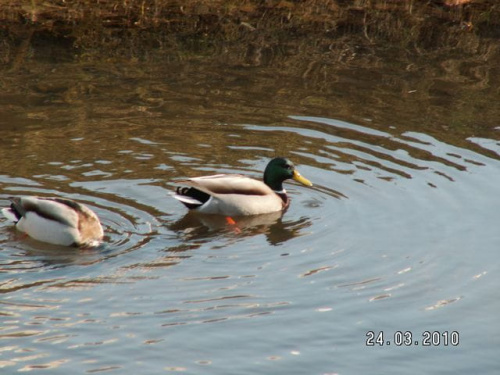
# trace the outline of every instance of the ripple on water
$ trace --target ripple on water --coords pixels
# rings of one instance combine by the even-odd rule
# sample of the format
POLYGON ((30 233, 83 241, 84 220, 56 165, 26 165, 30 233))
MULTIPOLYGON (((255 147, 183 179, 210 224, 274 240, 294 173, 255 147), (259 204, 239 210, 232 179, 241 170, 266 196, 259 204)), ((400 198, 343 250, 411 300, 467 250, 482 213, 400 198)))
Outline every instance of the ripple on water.
MULTIPOLYGON (((302 149, 298 154, 320 163, 321 168, 306 170, 309 177, 321 186, 333 185, 343 198, 338 201, 329 200, 317 215, 318 222, 312 226, 325 237, 338 239, 323 247, 347 249, 352 253, 361 250, 360 256, 348 259, 354 269, 364 269, 363 276, 347 280, 346 269, 335 288, 348 289, 357 293, 366 289, 366 301, 371 302, 414 294, 417 289, 426 290, 422 281, 430 277, 448 292, 443 294, 449 298, 437 300, 433 297, 420 303, 420 309, 431 310, 463 299, 449 275, 457 276, 457 269, 463 269, 464 265, 456 255, 457 251, 469 259, 473 242, 491 244, 491 221, 495 215, 491 199, 498 184, 498 161, 480 153, 447 144, 427 135, 414 132, 406 132, 398 136, 328 119, 293 116, 298 123, 296 127, 275 127, 276 131, 294 132, 321 140, 316 150, 302 149), (478 231, 484 233, 473 241, 470 233, 478 231), (343 172, 335 174, 324 173, 324 169, 343 172), (304 129, 306 122, 320 125, 304 129), (329 221, 323 228, 317 223, 329 221), (438 263, 442 271, 435 270, 438 263), (364 133, 361 137, 352 133, 364 133), (480 217, 481 225, 476 224, 480 217)), ((485 258, 490 256, 487 251, 467 265, 464 275, 467 279, 477 271, 482 272, 485 258)), ((489 148, 495 142, 486 142, 489 148)))
POLYGON ((125 186, 125 190, 130 188, 131 184, 124 184, 122 180, 115 185, 109 181, 91 183, 73 184, 72 190, 79 189, 78 193, 72 194, 41 188, 40 184, 22 180, 5 178, 1 181, 4 185, 4 194, 0 196, 0 202, 5 208, 9 203, 7 197, 27 195, 54 196, 62 196, 84 203, 97 213, 102 223, 105 233, 105 237, 101 245, 92 249, 76 249, 47 244, 36 241, 15 230, 11 223, 4 220, 0 224, 2 228, 1 238, 4 249, 0 261, 0 272, 5 272, 15 276, 12 280, 2 282, 2 286, 4 291, 44 284, 51 283, 54 278, 49 277, 45 280, 40 280, 39 270, 48 271, 67 266, 87 266, 115 258, 119 258, 120 255, 143 247, 151 240, 151 236, 158 233, 159 222, 155 216, 134 202, 109 193, 111 186, 125 186), (38 273, 33 280, 21 277, 22 273, 38 273), (85 193, 94 189, 93 196, 85 193), (18 280, 23 284, 16 284, 18 280))
MULTIPOLYGON (((206 365, 215 371, 223 367, 229 350, 238 358, 242 374, 257 363, 274 373, 273 363, 293 369, 297 359, 316 364, 332 357, 332 350, 352 363, 354 349, 362 345, 367 329, 429 329, 450 320, 469 335, 474 329, 459 316, 464 307, 479 321, 473 312, 485 305, 484 295, 493 295, 498 279, 492 255, 493 244, 498 242, 498 208, 499 162, 492 155, 499 143, 482 139, 469 138, 470 143, 484 148, 485 153, 452 145, 418 132, 385 132, 332 119, 295 116, 281 124, 232 126, 228 135, 237 140, 227 152, 240 151, 242 158, 228 164, 226 159, 208 158, 204 152, 214 152, 210 143, 197 155, 168 153, 164 140, 148 139, 146 134, 131 138, 132 145, 123 145, 124 154, 154 170, 185 178, 189 173, 236 172, 258 176, 280 145, 275 140, 286 134, 291 158, 314 185, 311 189, 291 183, 285 185, 293 201, 287 212, 229 221, 225 218, 193 215, 167 195, 175 184, 160 178, 129 178, 116 176, 107 157, 98 163, 105 174, 99 179, 68 183, 60 179, 61 191, 45 187, 54 183, 49 174, 34 181, 0 176, 4 188, 0 203, 7 204, 7 196, 25 194, 60 195, 87 203, 100 217, 107 233, 103 246, 93 250, 62 249, 23 238, 2 221, 0 235, 0 291, 5 297, 1 302, 0 350, 11 354, 0 366, 19 371, 78 368, 88 373, 158 369, 158 362, 167 371, 189 371, 206 365)), ((73 164, 53 164, 54 169, 89 164, 77 159, 73 164)), ((370 361, 379 359, 373 352, 363 352, 370 361)))

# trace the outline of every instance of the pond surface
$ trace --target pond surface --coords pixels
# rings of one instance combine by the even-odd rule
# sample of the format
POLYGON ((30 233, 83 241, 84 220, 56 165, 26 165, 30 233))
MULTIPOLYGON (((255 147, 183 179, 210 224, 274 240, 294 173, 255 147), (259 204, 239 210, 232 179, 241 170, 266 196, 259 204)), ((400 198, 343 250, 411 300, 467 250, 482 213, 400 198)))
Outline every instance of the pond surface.
POLYGON ((459 68, 461 79, 451 77, 450 64, 429 62, 431 80, 423 80, 422 70, 380 65, 369 68, 354 65, 331 67, 311 64, 299 77, 281 72, 285 62, 259 66, 181 61, 146 65, 130 63, 94 65, 35 63, 3 74, 0 101, 0 203, 5 206, 12 195, 66 196, 87 204, 99 214, 106 232, 104 244, 95 250, 54 247, 23 237, 4 220, 0 221, 0 365, 2 373, 33 372, 56 374, 83 373, 290 374, 472 374, 497 374, 500 339, 498 286, 500 282, 500 150, 497 96, 488 73, 471 65, 459 68), (270 157, 287 155, 313 184, 312 188, 286 183, 293 202, 285 214, 260 216, 230 224, 224 220, 187 214, 186 209, 170 196, 179 179, 213 173, 243 173, 259 178, 270 157))

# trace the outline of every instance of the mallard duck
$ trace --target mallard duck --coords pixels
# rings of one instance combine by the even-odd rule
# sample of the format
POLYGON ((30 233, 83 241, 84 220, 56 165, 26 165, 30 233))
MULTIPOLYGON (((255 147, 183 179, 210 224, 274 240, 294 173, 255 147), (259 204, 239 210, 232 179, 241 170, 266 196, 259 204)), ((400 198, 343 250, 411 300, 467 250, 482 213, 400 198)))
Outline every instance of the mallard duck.
POLYGON ((3 216, 16 223, 16 228, 33 238, 40 241, 57 245, 90 247, 98 245, 103 236, 103 230, 99 220, 96 214, 86 206, 69 199, 61 198, 46 198, 29 196, 31 197, 19 197, 11 199, 11 204, 9 208, 2 209, 3 216))
POLYGON ((282 184, 286 179, 293 179, 307 186, 312 186, 311 182, 300 175, 291 161, 285 158, 274 158, 268 164, 264 172, 263 181, 236 174, 222 174, 193 178, 178 182, 184 187, 178 187, 174 196, 189 209, 208 214, 219 214, 231 216, 244 216, 271 213, 284 210, 289 206, 290 201, 282 184))

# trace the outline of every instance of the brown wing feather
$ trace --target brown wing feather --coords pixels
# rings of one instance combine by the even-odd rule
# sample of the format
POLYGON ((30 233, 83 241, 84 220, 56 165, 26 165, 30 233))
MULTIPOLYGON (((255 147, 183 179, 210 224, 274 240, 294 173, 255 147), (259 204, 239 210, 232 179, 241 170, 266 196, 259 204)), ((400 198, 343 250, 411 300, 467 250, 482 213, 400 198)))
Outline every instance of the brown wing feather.
POLYGON ((255 195, 260 196, 274 194, 273 190, 269 188, 266 184, 261 181, 241 175, 219 175, 200 177, 189 179, 178 183, 194 187, 210 195, 223 195, 227 194, 248 195, 255 195))

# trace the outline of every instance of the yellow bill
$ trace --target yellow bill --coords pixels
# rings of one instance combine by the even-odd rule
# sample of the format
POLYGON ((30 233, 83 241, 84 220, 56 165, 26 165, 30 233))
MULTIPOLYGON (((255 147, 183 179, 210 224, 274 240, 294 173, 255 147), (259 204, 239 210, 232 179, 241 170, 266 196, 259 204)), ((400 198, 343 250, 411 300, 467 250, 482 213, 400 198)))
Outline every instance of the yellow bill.
POLYGON ((294 170, 293 174, 293 178, 296 182, 297 181, 306 186, 313 186, 313 185, 309 180, 304 177, 296 170, 294 170))

